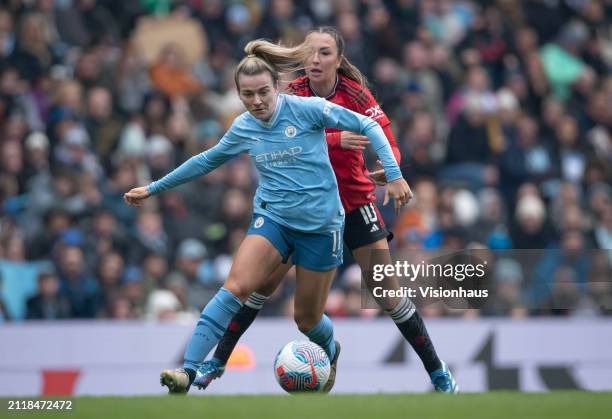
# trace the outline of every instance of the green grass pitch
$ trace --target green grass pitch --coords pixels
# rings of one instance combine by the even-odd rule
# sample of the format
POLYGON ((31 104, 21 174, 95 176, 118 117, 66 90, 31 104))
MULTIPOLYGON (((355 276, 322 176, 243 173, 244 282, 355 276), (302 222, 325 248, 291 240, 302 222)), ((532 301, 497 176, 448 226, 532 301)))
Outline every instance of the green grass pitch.
POLYGON ((546 393, 494 392, 474 394, 462 394, 455 396, 437 394, 355 395, 243 396, 173 396, 151 397, 73 397, 73 410, 68 412, 45 412, 7 410, 9 400, 17 400, 17 398, 0 398, 0 417, 49 417, 122 419, 190 418, 213 419, 227 418, 232 419, 248 418, 283 419, 303 418, 316 419, 332 418, 367 419, 389 418, 426 419, 473 419, 477 418, 490 419, 608 419, 612 418, 612 392, 557 391, 546 393))

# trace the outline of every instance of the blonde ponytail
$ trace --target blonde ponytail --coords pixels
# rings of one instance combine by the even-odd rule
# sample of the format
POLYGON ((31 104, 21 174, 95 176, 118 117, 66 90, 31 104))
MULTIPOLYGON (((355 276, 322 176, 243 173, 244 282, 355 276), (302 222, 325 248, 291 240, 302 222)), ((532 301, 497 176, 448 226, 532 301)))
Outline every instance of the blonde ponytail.
POLYGON ((250 41, 246 46, 244 50, 247 56, 241 60, 236 69, 234 77, 236 85, 239 89, 238 80, 239 74, 252 75, 260 74, 264 72, 269 72, 275 84, 279 79, 279 73, 290 73, 304 69, 304 61, 312 54, 311 48, 303 44, 291 48, 278 45, 262 39, 250 41))
MULTIPOLYGON (((266 72, 270 73, 275 84, 279 81, 279 73, 290 73, 304 69, 304 63, 313 53, 313 49, 306 41, 294 47, 286 47, 272 43, 263 39, 258 39, 249 42, 244 49, 247 56, 241 60, 235 71, 234 77, 237 88, 239 74, 254 75, 266 72)), ((367 79, 356 66, 351 63, 344 55, 345 45, 344 40, 338 31, 332 27, 320 27, 307 34, 321 33, 330 35, 336 43, 338 54, 341 58, 341 63, 338 71, 354 81, 364 88, 368 87, 367 79)))

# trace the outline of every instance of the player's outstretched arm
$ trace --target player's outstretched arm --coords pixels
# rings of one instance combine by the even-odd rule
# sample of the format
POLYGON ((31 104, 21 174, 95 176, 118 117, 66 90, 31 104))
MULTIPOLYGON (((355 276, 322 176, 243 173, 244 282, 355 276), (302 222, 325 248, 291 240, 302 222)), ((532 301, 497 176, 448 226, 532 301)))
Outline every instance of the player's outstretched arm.
POLYGON ((123 196, 127 204, 134 205, 138 205, 142 200, 154 195, 188 182, 200 176, 205 175, 237 155, 248 150, 249 145, 241 141, 233 134, 232 130, 234 126, 230 129, 215 146, 208 150, 193 156, 178 167, 160 179, 144 187, 134 188, 123 196))
POLYGON ((134 206, 141 206, 143 203, 143 201, 152 195, 148 190, 146 186, 137 187, 132 189, 124 194, 124 201, 128 204, 134 206))
POLYGON ((398 215, 402 206, 407 205, 413 196, 412 192, 408 184, 403 178, 400 178, 388 183, 384 198, 383 205, 386 205, 389 201, 390 197, 394 199, 395 214, 398 215))

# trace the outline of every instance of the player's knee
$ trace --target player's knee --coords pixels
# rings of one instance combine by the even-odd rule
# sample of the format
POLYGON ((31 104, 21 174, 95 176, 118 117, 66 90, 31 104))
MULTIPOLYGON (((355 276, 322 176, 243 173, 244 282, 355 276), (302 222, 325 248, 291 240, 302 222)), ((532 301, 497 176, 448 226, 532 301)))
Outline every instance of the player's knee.
POLYGON ((312 329, 313 327, 317 325, 321 318, 313 313, 305 313, 295 312, 294 316, 294 320, 300 332, 305 333, 312 329))
POLYGON ((243 302, 247 300, 250 295, 253 291, 252 287, 250 287, 246 284, 229 276, 224 285, 224 287, 243 302))

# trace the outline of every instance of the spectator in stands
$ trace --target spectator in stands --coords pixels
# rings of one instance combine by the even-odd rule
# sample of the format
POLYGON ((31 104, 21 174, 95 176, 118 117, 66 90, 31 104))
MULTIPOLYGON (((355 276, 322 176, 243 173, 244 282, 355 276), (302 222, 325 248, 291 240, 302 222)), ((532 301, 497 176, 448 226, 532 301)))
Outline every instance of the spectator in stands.
POLYGON ((72 316, 71 306, 67 296, 60 292, 60 283, 55 273, 42 271, 38 277, 38 293, 27 300, 27 311, 26 318, 29 320, 52 320, 67 319, 72 316))
POLYGON ((97 157, 108 164, 111 152, 116 147, 116 143, 123 126, 123 122, 113 114, 113 101, 110 90, 99 86, 90 89, 86 95, 86 115, 84 125, 92 142, 92 147, 97 157))
POLYGON ((124 226, 132 227, 136 221, 137 213, 133 208, 123 205, 121 201, 121 194, 122 188, 129 187, 137 183, 138 175, 134 166, 124 163, 119 163, 109 175, 109 177, 101 189, 103 197, 102 205, 106 208, 110 210, 120 223, 124 226))
POLYGON ((152 252, 165 255, 166 257, 170 256, 170 244, 168 236, 163 226, 161 217, 157 212, 144 210, 140 212, 137 217, 136 226, 134 234, 134 240, 131 244, 129 252, 130 252, 129 260, 133 263, 141 263, 144 257, 147 253, 152 252))
MULTIPOLYGON (((575 289, 574 294, 584 292, 587 282, 587 278, 591 263, 585 252, 586 248, 583 232, 577 230, 570 230, 563 233, 558 249, 548 249, 536 269, 529 293, 529 300, 534 308, 546 301, 552 301, 553 306, 546 306, 551 308, 569 308, 571 307, 562 307, 567 304, 565 302, 556 307, 553 300, 557 297, 564 299, 573 293, 567 288, 575 289)), ((575 301, 572 296, 570 301, 575 301)))
POLYGON ((156 289, 161 288, 166 284, 165 280, 168 272, 168 263, 166 257, 161 254, 150 252, 144 258, 141 264, 142 268, 141 276, 145 301, 151 293, 156 289))
POLYGON ((597 219, 594 228, 594 235, 596 247, 600 249, 612 249, 612 206, 607 206, 602 210, 597 219))
POLYGON ((102 42, 117 42, 120 36, 118 24, 115 17, 110 14, 109 10, 96 0, 76 0, 71 7, 62 8, 58 10, 57 14, 58 28, 62 38, 67 44, 82 47, 87 47, 102 42))
POLYGON ((510 232, 514 248, 519 249, 543 249, 548 247, 552 240, 546 217, 547 216, 545 204, 538 195, 529 194, 519 198, 517 203, 514 218, 510 232))
POLYGON ((175 260, 175 268, 168 276, 167 283, 172 283, 180 280, 187 290, 187 301, 188 309, 193 310, 200 310, 203 304, 206 304, 215 294, 219 285, 218 283, 209 284, 205 284, 200 273, 203 263, 208 255, 206 247, 197 239, 190 238, 182 241, 178 247, 175 260))
POLYGON ((103 175, 102 168, 99 163, 98 157, 91 152, 92 145, 89 135, 83 127, 79 126, 74 126, 67 129, 60 138, 60 142, 55 149, 55 158, 58 164, 66 169, 78 174, 85 173, 97 180, 101 179, 103 175))
POLYGON ((165 46, 161 51, 158 60, 154 63, 150 69, 150 76, 154 87, 170 98, 185 97, 193 96, 201 91, 202 87, 200 83, 189 71, 184 53, 179 44, 171 43, 165 46))
MULTIPOLYGON (((10 116, 18 112, 23 111, 21 103, 22 101, 22 80, 21 80, 17 70, 14 66, 7 64, 3 67, 0 67, 0 122, 4 122, 8 120, 10 116)), ((3 130, 6 134, 6 130, 3 126, 3 130)))
POLYGON ((525 317, 528 313, 523 295, 524 283, 524 277, 521 265, 517 261, 510 259, 500 259, 495 262, 493 275, 488 276, 486 288, 490 290, 491 294, 487 300, 482 312, 485 315, 519 317, 525 317))
POLYGON ((83 105, 83 93, 81 84, 77 81, 73 79, 65 79, 58 83, 54 89, 52 105, 49 111, 49 117, 47 133, 52 144, 58 143, 68 129, 72 127, 77 123, 82 120, 83 105))
POLYGON ((18 234, 14 234, 7 239, 4 244, 4 258, 9 261, 18 262, 25 262, 26 259, 25 246, 24 240, 18 234))
POLYGON ((127 299, 130 305, 130 311, 133 318, 141 318, 145 313, 147 298, 146 289, 143 280, 143 272, 138 266, 132 265, 125 268, 122 275, 120 294, 127 299))
POLYGON ((136 313, 132 310, 131 303, 128 298, 120 294, 114 294, 109 300, 106 306, 108 315, 104 317, 116 320, 127 320, 136 318, 136 313))
POLYGON ((3 8, 0 8, 0 62, 3 62, 11 53, 14 48, 15 44, 14 23, 12 14, 7 10, 3 8))
POLYGON ((593 77, 592 70, 586 66, 580 57, 589 37, 588 30, 583 22, 573 21, 563 26, 559 32, 558 43, 550 43, 544 46, 540 52, 543 67, 554 94, 559 100, 567 100, 571 94, 570 88, 576 83, 583 82, 593 77))
POLYGON ((129 238, 125 231, 121 227, 118 221, 110 211, 102 208, 95 211, 92 216, 91 222, 84 226, 84 230, 86 245, 87 261, 90 266, 96 266, 100 258, 109 253, 115 251, 123 255, 127 255, 130 247, 129 238))
POLYGON ((502 196, 496 189, 490 188, 485 188, 478 195, 478 199, 481 210, 481 215, 476 225, 473 230, 475 234, 473 236, 478 242, 483 243, 491 249, 512 249, 512 243, 507 226, 508 221, 505 204, 502 196))
POLYGON ((141 109, 146 95, 150 90, 151 84, 147 70, 146 65, 141 53, 133 42, 125 41, 122 47, 120 59, 118 65, 114 89, 114 95, 120 110, 129 114, 137 111, 141 109))
POLYGON ((81 248, 76 246, 69 245, 62 248, 59 252, 57 264, 57 270, 59 274, 60 282, 60 290, 67 297, 71 307, 71 317, 76 318, 94 318, 98 311, 98 307, 99 287, 94 278, 88 274, 83 254, 81 248))
POLYGON ((99 287, 98 294, 101 300, 96 304, 100 307, 106 310, 108 315, 110 315, 112 311, 112 305, 116 296, 120 294, 120 283, 124 273, 124 258, 119 254, 112 251, 102 256, 97 267, 96 277, 99 287))
POLYGON ((579 138, 580 134, 576 120, 570 114, 562 117, 555 131, 556 137, 558 142, 557 147, 556 164, 559 165, 561 178, 570 182, 577 183, 581 183, 586 169, 588 145, 583 139, 579 138))
POLYGON ((48 44, 43 31, 43 20, 41 15, 37 13, 29 13, 22 16, 19 20, 17 41, 13 52, 9 59, 17 69, 21 78, 31 82, 36 80, 50 70, 51 66, 57 62, 57 58, 48 44))
POLYGON ((147 305, 147 317, 156 320, 177 320, 181 315, 181 304, 178 298, 172 291, 164 289, 157 289, 149 297, 147 305))
POLYGON ((22 146, 19 142, 9 141, 4 141, 0 146, 0 176, 14 180, 16 190, 14 191, 14 195, 22 194, 25 190, 25 178, 22 146))
POLYGON ((31 191, 36 185, 41 183, 48 184, 50 181, 50 169, 49 152, 50 146, 48 138, 43 132, 31 132, 25 139, 24 145, 25 151, 24 166, 24 175, 27 189, 31 191))
POLYGON ((511 202, 519 187, 526 182, 533 182, 539 185, 550 179, 558 178, 559 169, 552 150, 539 139, 537 122, 529 116, 523 116, 518 119, 516 126, 516 138, 508 144, 506 149, 500 156, 500 185, 506 198, 511 202))

